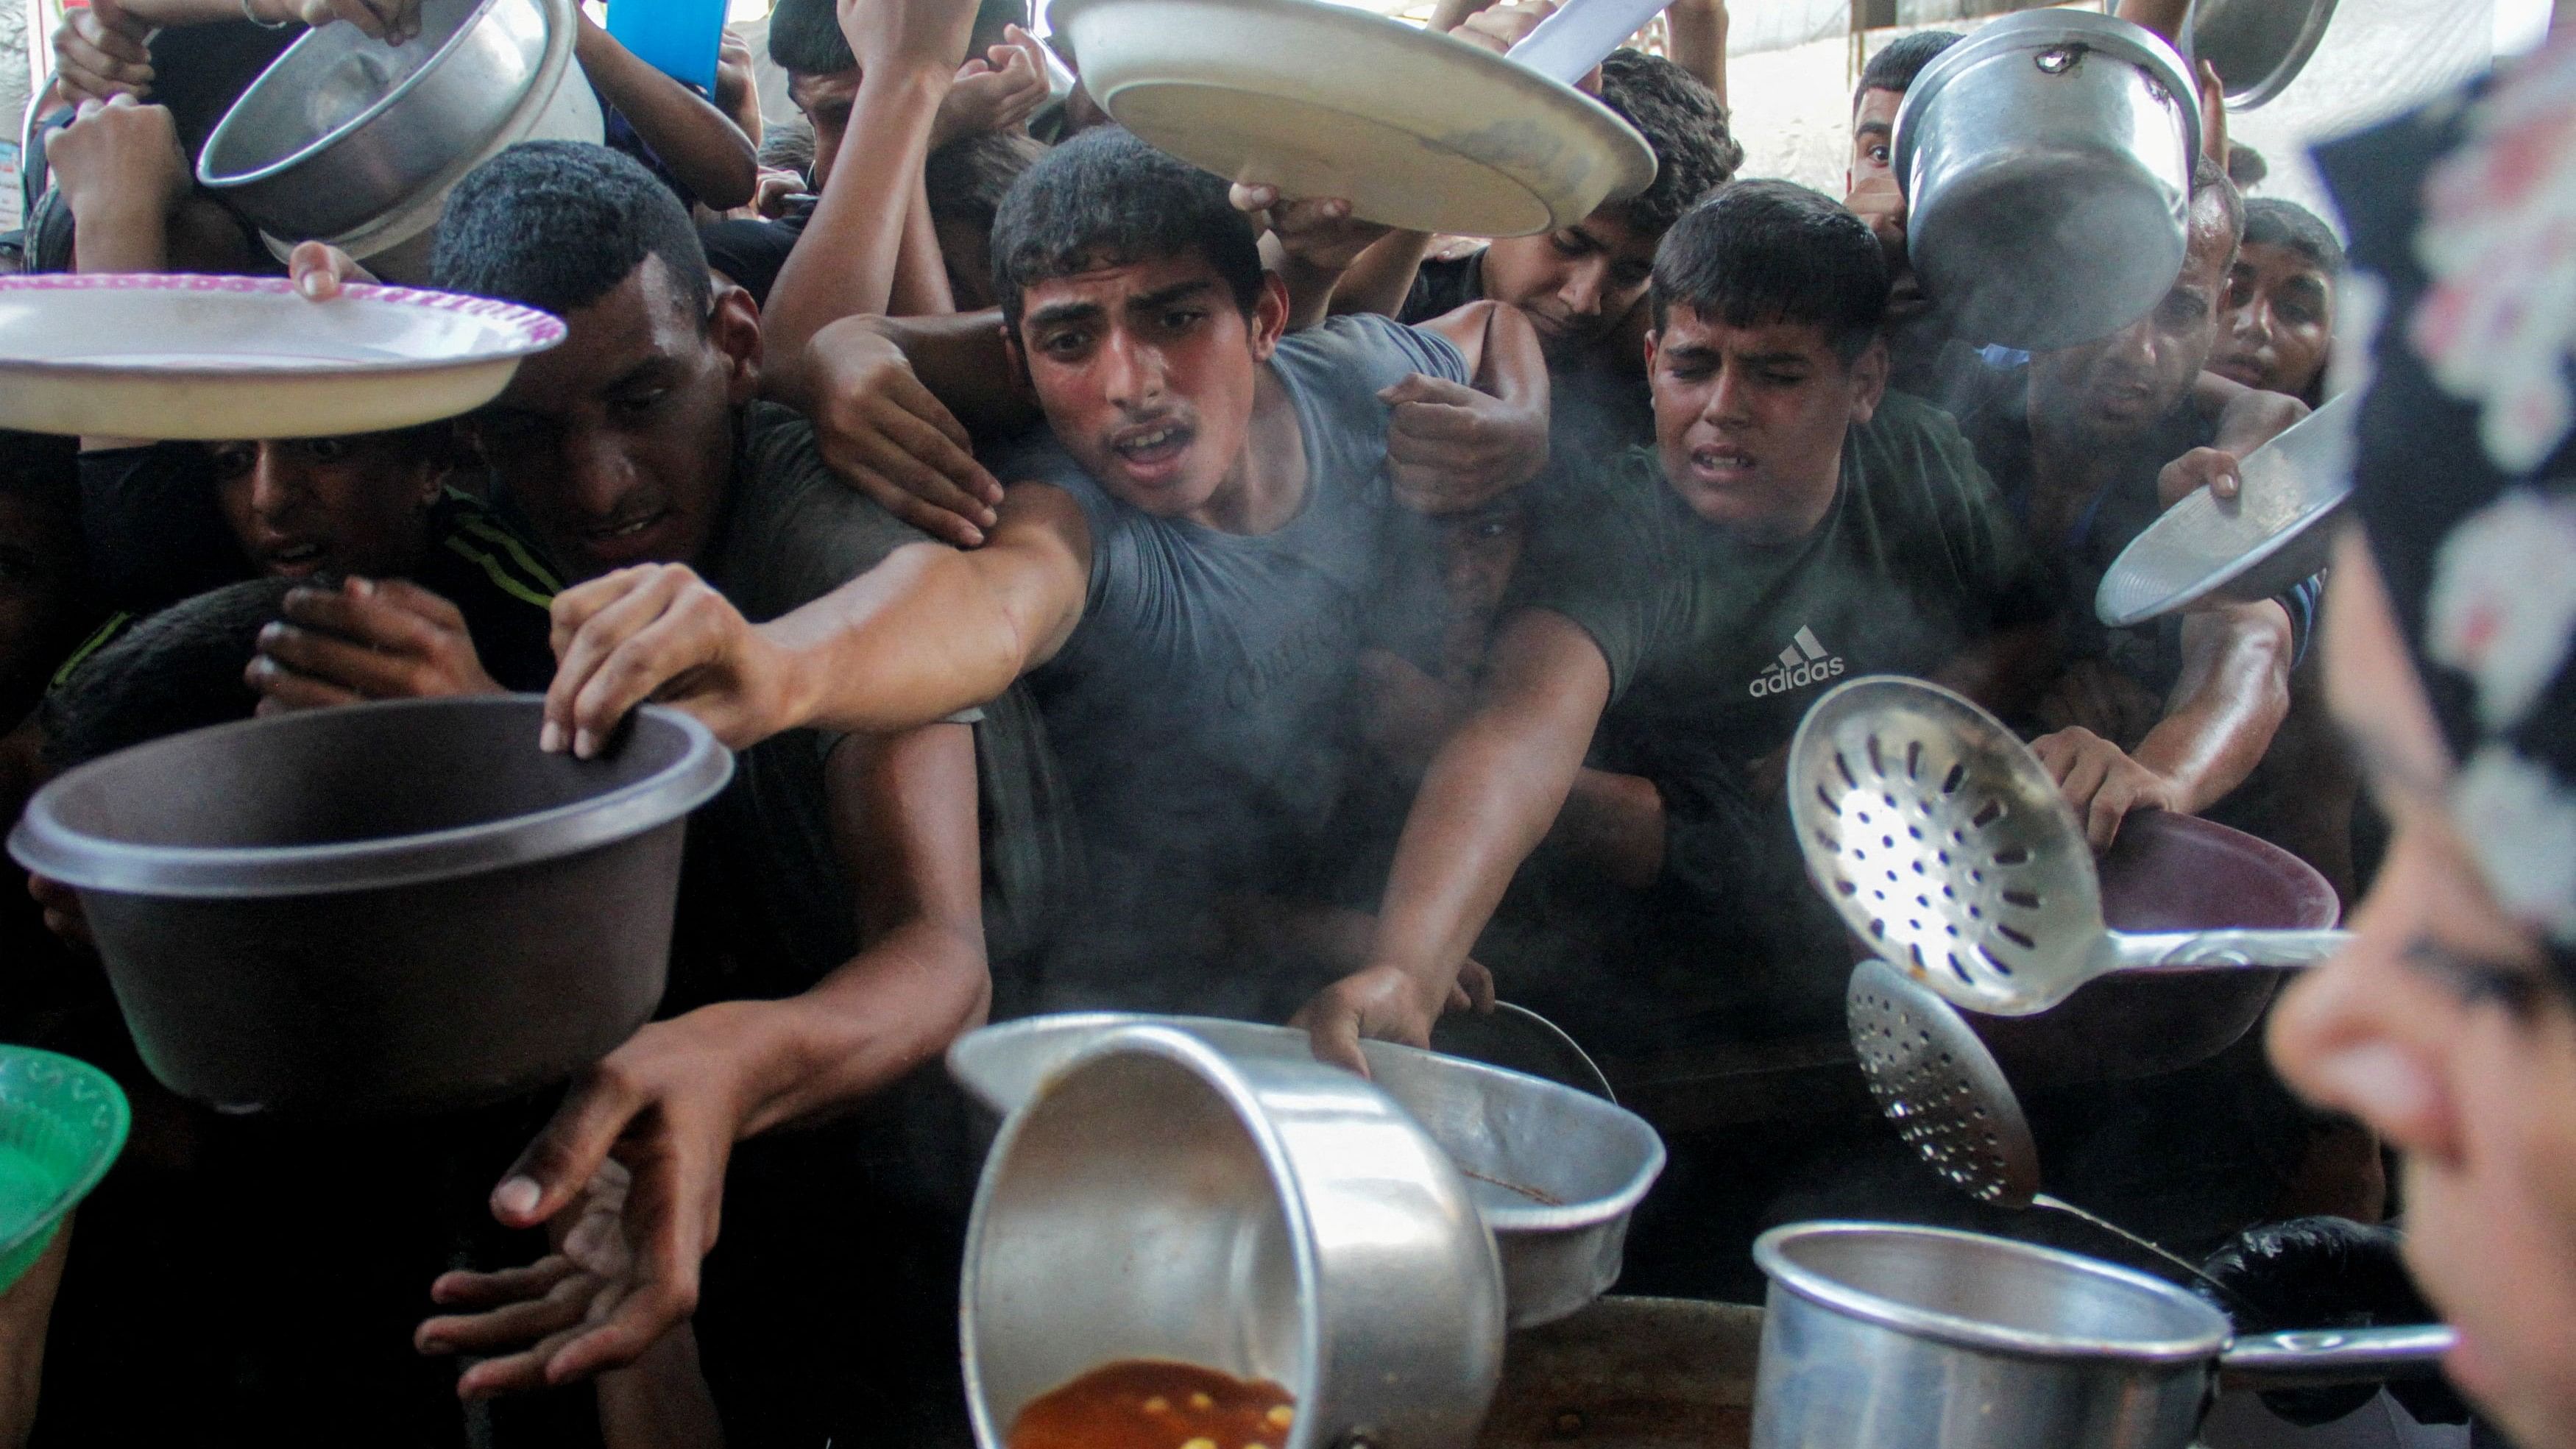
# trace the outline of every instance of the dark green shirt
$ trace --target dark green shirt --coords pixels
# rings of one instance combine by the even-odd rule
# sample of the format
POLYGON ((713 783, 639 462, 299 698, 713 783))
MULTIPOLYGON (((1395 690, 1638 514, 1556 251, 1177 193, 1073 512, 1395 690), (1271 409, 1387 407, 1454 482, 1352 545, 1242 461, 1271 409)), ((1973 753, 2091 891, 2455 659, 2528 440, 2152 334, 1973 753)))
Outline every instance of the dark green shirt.
POLYGON ((1632 449, 1602 471, 1590 491, 1541 521, 1507 607, 1543 607, 1571 619, 1600 647, 1612 679, 1606 724, 1618 768, 1653 776, 1657 759, 1675 754, 1747 764, 1785 745, 1808 705, 1841 678, 1884 672, 1925 675, 1996 630, 2044 618, 2044 605, 2016 526, 1950 418, 1918 400, 1890 393, 1869 424, 1851 429, 1844 449, 1841 486, 1822 524, 1803 540, 1775 545, 1750 541, 1693 513, 1664 479, 1653 448, 1632 449))

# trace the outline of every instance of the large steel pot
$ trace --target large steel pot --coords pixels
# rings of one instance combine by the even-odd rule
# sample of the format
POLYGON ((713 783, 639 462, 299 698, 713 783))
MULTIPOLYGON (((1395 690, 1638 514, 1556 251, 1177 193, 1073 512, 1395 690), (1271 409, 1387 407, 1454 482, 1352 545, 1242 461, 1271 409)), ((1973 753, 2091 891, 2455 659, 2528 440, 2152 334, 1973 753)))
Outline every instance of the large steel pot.
POLYGON ((977 1188, 960 1287, 964 1369, 974 1432, 985 1449, 1000 1449, 1015 1417, 1034 1398, 1106 1363, 1145 1358, 1185 1362, 1283 1385, 1296 1400, 1296 1420, 1277 1449, 1328 1449, 1362 1440, 1381 1449, 1452 1449, 1472 1443, 1499 1378, 1504 1330, 1502 1281, 1492 1242, 1448 1157, 1391 1099, 1361 1078, 1307 1059, 1230 1059, 1199 1038, 1166 1027, 1134 1026, 1094 1040, 1056 1071, 1005 1121, 977 1188))
MULTIPOLYGON (((1361 1045, 1375 1084, 1424 1128, 1466 1178, 1469 1196, 1494 1235, 1503 1270, 1511 1326, 1521 1328, 1566 1317, 1603 1295, 1620 1275, 1628 1220, 1664 1166, 1665 1149, 1646 1121, 1600 1097, 1537 1077, 1392 1043, 1368 1041, 1361 1045)), ((978 1029, 951 1045, 949 1070, 974 1098, 998 1115, 1018 1108, 1049 1075, 1106 1035, 1141 1024, 1167 1026, 1206 1041, 1233 1061, 1312 1062, 1310 1039, 1304 1030, 1204 1017, 1082 1013, 1033 1017, 978 1029)))
POLYGON ((1998 18, 1935 59, 1908 90, 1894 127, 1893 168, 1908 199, 1907 250, 1926 292, 1961 337, 2040 352, 2111 335, 2144 315, 2170 290, 2183 264, 2191 175, 2201 136, 2197 95, 2182 59, 2158 35, 2112 16, 2048 8, 1998 18))
POLYGON ((318 27, 297 40, 235 101, 199 154, 198 177, 264 232, 287 241, 339 237, 428 194, 461 162, 471 163, 522 111, 532 92, 550 91, 570 61, 573 7, 565 0, 422 0, 420 34, 399 46, 389 46, 344 22, 318 27))
POLYGON ((2232 1386, 2271 1387, 2373 1381, 2430 1370, 2453 1337, 2441 1326, 2283 1334, 2233 1341, 2225 1315, 2171 1284, 2091 1259, 1981 1234, 1891 1224, 1823 1222, 1774 1228, 1755 1243, 1755 1261, 1770 1278, 1755 1396, 1752 1449, 2184 1449, 2215 1397, 2222 1372, 2232 1386))
POLYGON ((19 864, 74 887, 145 1065, 172 1090, 227 1111, 277 1110, 342 1115, 425 1111, 492 1100, 565 1077, 616 1047, 650 1016, 663 991, 686 815, 729 779, 732 757, 693 719, 654 707, 640 711, 620 749, 588 762, 536 748, 542 701, 531 695, 373 703, 224 725, 135 746, 74 769, 37 792, 8 843, 19 864))

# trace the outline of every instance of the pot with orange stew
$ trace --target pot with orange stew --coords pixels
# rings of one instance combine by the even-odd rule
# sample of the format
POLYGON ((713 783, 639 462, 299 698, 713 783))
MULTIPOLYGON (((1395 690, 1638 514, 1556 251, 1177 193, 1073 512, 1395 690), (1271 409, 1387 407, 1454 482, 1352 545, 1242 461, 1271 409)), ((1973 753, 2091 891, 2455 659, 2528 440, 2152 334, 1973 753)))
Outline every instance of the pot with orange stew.
POLYGON ((1360 1077, 1306 1060, 1230 1061, 1196 1037, 1145 1025, 1109 1034, 1058 1069, 1003 1123, 976 1193, 960 1293, 969 1408, 982 1449, 1441 1449, 1472 1444, 1499 1379, 1505 1323, 1501 1274, 1492 1239, 1449 1157, 1392 1099, 1360 1077))

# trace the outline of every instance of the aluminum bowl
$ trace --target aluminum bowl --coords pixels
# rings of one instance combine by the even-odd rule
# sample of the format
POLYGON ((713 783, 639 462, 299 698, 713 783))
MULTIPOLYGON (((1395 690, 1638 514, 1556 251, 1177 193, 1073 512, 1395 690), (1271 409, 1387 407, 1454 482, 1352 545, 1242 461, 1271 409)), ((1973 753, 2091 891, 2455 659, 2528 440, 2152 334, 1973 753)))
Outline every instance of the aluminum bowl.
POLYGON ((212 727, 121 750, 62 775, 36 794, 8 843, 20 865, 74 887, 143 1062, 171 1089, 224 1111, 346 1116, 425 1112, 492 1101, 566 1077, 612 1050, 647 1019, 663 993, 686 814, 725 785, 732 758, 699 723, 673 712, 647 707, 611 755, 586 762, 536 748, 542 701, 534 696, 483 696, 363 704, 212 727))
POLYGON ((291 241, 341 236, 420 197, 459 162, 477 156, 503 129, 550 69, 560 73, 571 41, 570 7, 561 0, 422 0, 420 35, 399 46, 389 46, 344 22, 318 27, 296 41, 236 101, 209 138, 199 157, 198 178, 268 235, 291 241))
MULTIPOLYGON (((1666 1155, 1660 1138, 1643 1119, 1597 1096, 1519 1073, 1384 1042, 1363 1042, 1373 1080, 1437 1141, 1466 1178, 1470 1197, 1496 1237, 1513 1328, 1564 1318, 1600 1297, 1620 1275, 1628 1218, 1662 1170, 1666 1155)), ((1236 1062, 1313 1063, 1308 1035, 1302 1030, 1211 1018, 1085 1012, 1030 1018, 972 1031, 950 1047, 949 1071, 982 1105, 999 1114, 1013 1111, 1087 1046, 1111 1033, 1142 1024, 1166 1026, 1202 1039, 1236 1062)))
POLYGON ((1096 1367, 1133 1359, 1179 1361, 1284 1386, 1295 1400, 1295 1422, 1276 1449, 1332 1449, 1359 1440, 1389 1447, 1470 1444, 1499 1381, 1504 1333, 1502 1283, 1493 1245, 1448 1157, 1387 1095, 1359 1078, 1309 1059, 1229 1058, 1195 1035, 1141 1025, 1090 1037, 1005 1122, 980 1180, 969 1225, 961 1283, 963 1362, 970 1413, 979 1444, 997 1449, 1027 1403, 1096 1367))

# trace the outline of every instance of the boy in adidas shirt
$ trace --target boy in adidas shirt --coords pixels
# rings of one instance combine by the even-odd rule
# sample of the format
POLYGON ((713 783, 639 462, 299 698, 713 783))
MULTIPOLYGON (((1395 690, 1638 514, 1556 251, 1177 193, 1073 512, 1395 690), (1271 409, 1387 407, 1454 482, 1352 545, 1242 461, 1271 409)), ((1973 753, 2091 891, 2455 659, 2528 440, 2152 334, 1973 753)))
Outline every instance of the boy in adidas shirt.
POLYGON ((1476 709, 1440 750, 1413 805, 1384 897, 1370 966, 1325 990, 1302 1012, 1321 1056, 1355 1063, 1360 1036, 1422 1042, 1514 872, 1544 837, 1576 849, 1639 894, 1632 946, 1580 981, 1502 983, 1519 1000, 1545 1000, 1624 1056, 1669 1037, 1758 1034, 1837 1022, 1851 955, 1840 925, 1805 881, 1780 792, 1783 751, 1804 711, 1838 679, 1881 671, 1939 677, 1977 694, 2025 672, 2003 666, 2042 653, 2046 606, 2010 515, 1947 415, 1883 388, 1889 359, 1879 332, 1889 287, 1883 254, 1864 224, 1821 195, 1784 183, 1754 180, 1729 186, 1674 226, 1656 256, 1648 353, 1658 442, 1617 459, 1553 526, 1533 530, 1532 556, 1507 600, 1476 709))

